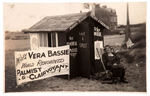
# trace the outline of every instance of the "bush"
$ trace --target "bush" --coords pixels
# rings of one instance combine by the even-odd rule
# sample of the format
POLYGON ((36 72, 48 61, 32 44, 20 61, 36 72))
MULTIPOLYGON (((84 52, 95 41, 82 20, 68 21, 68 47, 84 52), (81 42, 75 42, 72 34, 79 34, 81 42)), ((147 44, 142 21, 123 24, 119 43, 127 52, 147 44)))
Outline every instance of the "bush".
POLYGON ((132 35, 132 40, 134 43, 134 44, 131 49, 130 49, 128 53, 129 55, 130 56, 134 58, 134 62, 145 62, 146 60, 146 24, 142 24, 144 25, 139 26, 139 30, 132 35))

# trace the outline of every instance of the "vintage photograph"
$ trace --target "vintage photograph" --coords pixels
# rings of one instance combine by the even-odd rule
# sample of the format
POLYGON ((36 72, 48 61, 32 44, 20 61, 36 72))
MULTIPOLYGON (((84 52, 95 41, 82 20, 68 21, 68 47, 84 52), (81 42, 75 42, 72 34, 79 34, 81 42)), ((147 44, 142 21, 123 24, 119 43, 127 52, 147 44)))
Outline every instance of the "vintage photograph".
POLYGON ((53 92, 57 91, 82 92, 86 91, 91 92, 147 92, 146 69, 146 28, 147 2, 95 2, 75 3, 23 3, 5 2, 3 5, 3 19, 4 35, 4 50, 5 84, 5 93, 18 92, 53 92))

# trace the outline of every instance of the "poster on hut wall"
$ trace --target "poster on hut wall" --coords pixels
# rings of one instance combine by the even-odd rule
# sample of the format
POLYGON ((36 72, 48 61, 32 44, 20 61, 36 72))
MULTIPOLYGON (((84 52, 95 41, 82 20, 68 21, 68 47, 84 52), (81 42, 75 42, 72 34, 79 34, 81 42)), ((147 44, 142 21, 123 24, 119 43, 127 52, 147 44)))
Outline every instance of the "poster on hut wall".
POLYGON ((102 56, 103 45, 103 41, 94 41, 94 45, 95 57, 96 61, 98 59, 100 59, 101 54, 102 56))
POLYGON ((69 59, 70 49, 69 45, 67 45, 65 46, 58 47, 52 48, 46 48, 42 50, 43 49, 37 50, 25 51, 19 52, 15 52, 15 59, 16 73, 17 85, 19 85, 26 82, 38 80, 46 78, 53 76, 60 75, 69 74, 69 59))

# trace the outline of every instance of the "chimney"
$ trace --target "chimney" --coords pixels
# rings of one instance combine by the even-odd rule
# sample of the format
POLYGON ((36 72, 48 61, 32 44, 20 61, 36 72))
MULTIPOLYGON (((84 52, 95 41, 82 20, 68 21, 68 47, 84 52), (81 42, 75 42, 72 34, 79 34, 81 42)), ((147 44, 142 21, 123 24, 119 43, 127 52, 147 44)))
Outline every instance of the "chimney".
POLYGON ((103 5, 102 8, 107 8, 107 6, 105 5, 103 5))
POLYGON ((90 6, 92 6, 91 12, 91 16, 95 16, 95 3, 94 3, 90 6))

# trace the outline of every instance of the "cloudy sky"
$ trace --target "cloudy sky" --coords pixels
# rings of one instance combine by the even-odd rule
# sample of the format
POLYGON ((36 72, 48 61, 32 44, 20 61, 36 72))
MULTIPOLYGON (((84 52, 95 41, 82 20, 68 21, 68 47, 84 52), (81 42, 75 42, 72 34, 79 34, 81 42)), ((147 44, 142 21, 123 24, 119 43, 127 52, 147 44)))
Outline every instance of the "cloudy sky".
MULTIPOLYGON (((79 10, 85 11, 85 10, 82 3, 4 3, 3 6, 4 26, 4 30, 15 31, 19 31, 30 27, 41 19, 46 16, 59 15, 67 14, 72 13, 78 13, 81 11, 79 10)), ((129 5, 129 9, 130 23, 133 24, 141 23, 146 21, 146 3, 144 2, 130 2, 129 5)), ((116 9, 117 14, 118 18, 118 24, 126 24, 126 3, 110 3, 106 2, 108 3, 100 3, 101 7, 103 5, 107 5, 108 8, 111 8, 116 9)))

